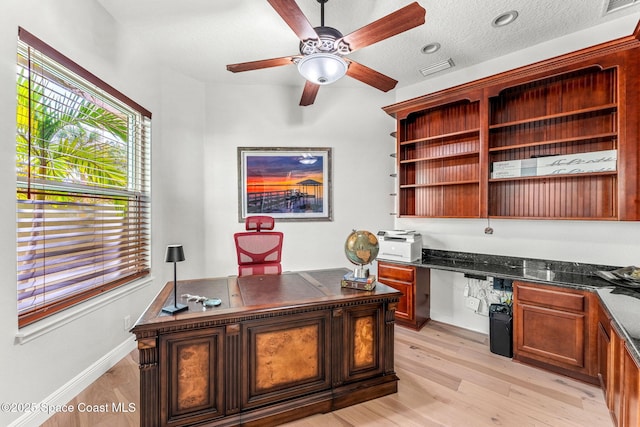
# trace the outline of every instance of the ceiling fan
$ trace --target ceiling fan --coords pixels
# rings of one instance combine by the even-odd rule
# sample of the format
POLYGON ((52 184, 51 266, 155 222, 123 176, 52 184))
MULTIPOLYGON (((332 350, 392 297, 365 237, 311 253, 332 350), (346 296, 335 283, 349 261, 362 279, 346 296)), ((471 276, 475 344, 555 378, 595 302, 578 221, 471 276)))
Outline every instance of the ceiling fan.
POLYGON ((299 46, 300 54, 276 58, 227 65, 227 70, 235 73, 252 70, 296 64, 300 73, 306 80, 300 103, 301 107, 313 104, 320 86, 332 83, 346 75, 385 92, 394 88, 398 81, 345 57, 345 55, 423 24, 425 20, 425 9, 416 2, 410 4, 345 36, 335 29, 324 25, 324 4, 329 0, 317 0, 321 7, 321 26, 313 28, 294 0, 267 0, 270 4, 295 33, 301 41, 299 46))

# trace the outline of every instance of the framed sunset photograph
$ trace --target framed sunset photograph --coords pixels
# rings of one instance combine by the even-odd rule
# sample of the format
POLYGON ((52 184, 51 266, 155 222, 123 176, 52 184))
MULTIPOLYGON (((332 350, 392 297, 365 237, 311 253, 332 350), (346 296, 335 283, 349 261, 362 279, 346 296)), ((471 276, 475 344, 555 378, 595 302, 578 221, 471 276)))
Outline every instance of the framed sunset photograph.
POLYGON ((247 216, 258 215, 268 215, 282 221, 332 221, 331 192, 331 148, 290 148, 238 147, 239 215, 239 221, 244 222, 247 216))

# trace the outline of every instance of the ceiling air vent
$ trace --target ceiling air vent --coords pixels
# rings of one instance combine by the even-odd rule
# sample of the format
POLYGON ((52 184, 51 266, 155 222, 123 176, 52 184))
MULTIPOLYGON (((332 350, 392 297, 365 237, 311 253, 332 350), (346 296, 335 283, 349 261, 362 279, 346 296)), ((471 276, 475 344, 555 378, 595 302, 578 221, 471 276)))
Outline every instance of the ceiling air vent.
POLYGON ((606 4, 606 8, 605 15, 610 13, 635 4, 640 4, 640 0, 608 0, 606 4))
POLYGON ((449 59, 436 63, 426 67, 419 70, 422 74, 425 77, 432 74, 439 72, 452 67, 455 65, 452 59, 450 57, 449 59))

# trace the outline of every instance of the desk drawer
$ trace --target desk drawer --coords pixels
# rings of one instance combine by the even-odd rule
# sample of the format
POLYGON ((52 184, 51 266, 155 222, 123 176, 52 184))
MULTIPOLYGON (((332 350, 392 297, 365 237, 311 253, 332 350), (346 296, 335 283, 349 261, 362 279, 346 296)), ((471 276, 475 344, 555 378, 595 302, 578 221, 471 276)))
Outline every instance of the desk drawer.
POLYGON ((586 311, 585 296, 580 293, 572 293, 566 289, 556 290, 525 285, 521 283, 517 287, 517 298, 520 303, 531 303, 551 308, 582 312, 586 311))
POLYGON ((412 283, 414 282, 415 274, 415 267, 409 266, 405 266, 393 264, 388 264, 378 261, 378 279, 381 280, 388 279, 412 283))

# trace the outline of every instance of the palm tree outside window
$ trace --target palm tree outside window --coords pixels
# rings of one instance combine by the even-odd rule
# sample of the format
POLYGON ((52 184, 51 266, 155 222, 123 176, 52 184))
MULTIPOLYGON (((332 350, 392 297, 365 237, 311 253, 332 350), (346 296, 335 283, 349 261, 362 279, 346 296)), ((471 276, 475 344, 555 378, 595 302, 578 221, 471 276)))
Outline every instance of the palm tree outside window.
POLYGON ((16 165, 17 252, 17 285, 18 323, 21 327, 124 284, 149 274, 150 147, 151 113, 20 27, 17 58, 16 165))

